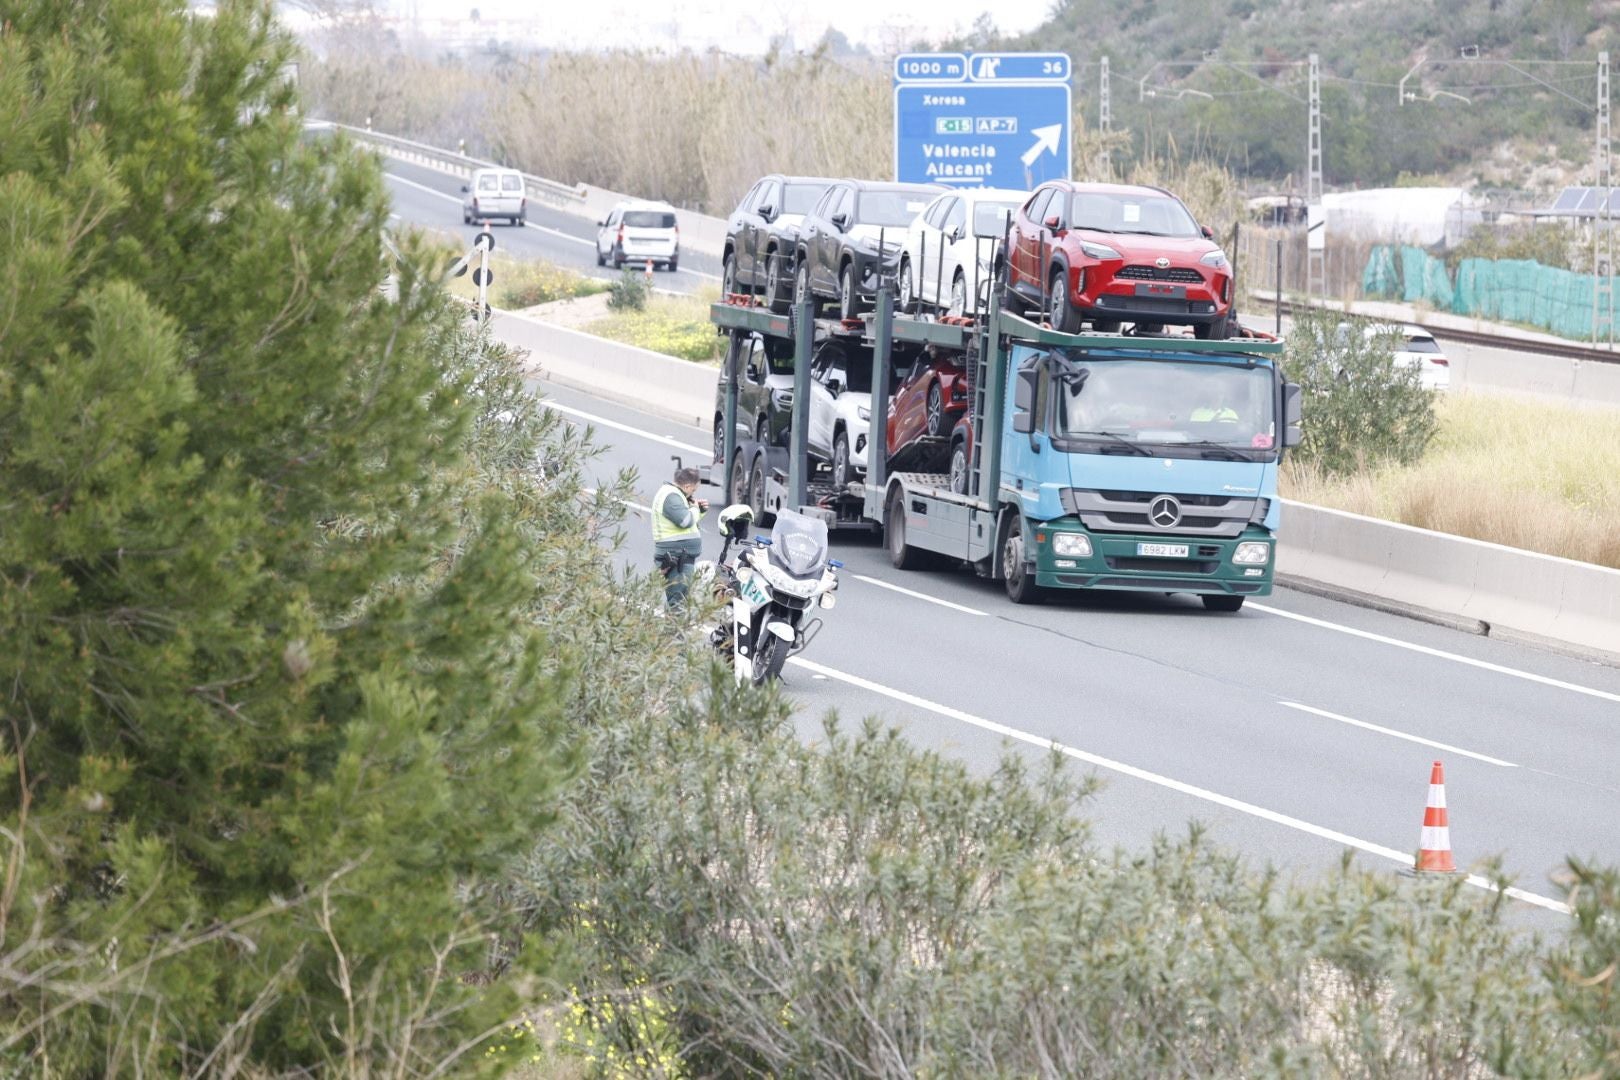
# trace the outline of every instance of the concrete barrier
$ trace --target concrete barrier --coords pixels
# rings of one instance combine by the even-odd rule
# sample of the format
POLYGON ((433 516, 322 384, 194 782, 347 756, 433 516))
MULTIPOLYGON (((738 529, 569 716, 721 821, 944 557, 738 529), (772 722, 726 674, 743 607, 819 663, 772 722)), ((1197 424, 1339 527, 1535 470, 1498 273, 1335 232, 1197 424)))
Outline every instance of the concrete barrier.
POLYGON ((490 328, 497 338, 530 354, 532 368, 541 378, 638 408, 670 420, 711 429, 718 368, 687 361, 508 312, 494 312, 490 328))
POLYGON ((1277 556, 1277 573, 1407 606, 1485 623, 1490 633, 1516 635, 1572 645, 1591 652, 1620 656, 1620 571, 1307 504, 1284 500, 1282 533, 1277 556))
MULTIPOLYGON (((1620 571, 1284 499, 1277 567, 1279 575, 1409 608, 1455 617, 1462 622, 1484 624, 1490 633, 1522 636, 1620 657, 1620 571)), ((712 426, 717 369, 506 312, 495 313, 491 330, 503 341, 529 352, 540 377, 708 431, 712 426)))

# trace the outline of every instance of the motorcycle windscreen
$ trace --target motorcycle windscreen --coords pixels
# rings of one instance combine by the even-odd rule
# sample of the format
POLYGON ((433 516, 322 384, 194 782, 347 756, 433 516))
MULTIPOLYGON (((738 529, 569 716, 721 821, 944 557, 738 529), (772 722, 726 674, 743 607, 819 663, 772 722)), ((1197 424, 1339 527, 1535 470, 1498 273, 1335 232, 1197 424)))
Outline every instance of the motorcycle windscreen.
POLYGON ((779 568, 794 578, 803 579, 824 573, 828 556, 828 530, 824 520, 785 510, 777 514, 771 537, 770 559, 779 568))

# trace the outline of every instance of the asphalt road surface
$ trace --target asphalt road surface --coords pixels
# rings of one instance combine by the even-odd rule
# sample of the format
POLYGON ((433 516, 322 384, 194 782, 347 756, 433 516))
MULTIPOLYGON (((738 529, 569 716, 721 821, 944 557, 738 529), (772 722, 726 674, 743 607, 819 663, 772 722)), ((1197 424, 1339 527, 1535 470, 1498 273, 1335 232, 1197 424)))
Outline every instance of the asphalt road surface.
MULTIPOLYGON (((1190 596, 1115 594, 1074 595, 1040 607, 1019 608, 969 571, 898 572, 875 539, 835 534, 833 557, 844 560, 838 603, 818 638, 787 670, 785 682, 805 738, 815 738, 824 714, 834 709, 848 722, 878 714, 917 744, 964 758, 976 771, 990 768, 1005 747, 1035 758, 1058 742, 1076 767, 1106 782, 1086 811, 1102 841, 1140 848, 1159 832, 1179 834, 1194 818, 1210 826, 1218 843, 1291 874, 1312 875, 1334 869, 1347 846, 1367 868, 1397 874, 1417 849, 1432 760, 1445 763, 1453 847, 1460 867, 1498 855, 1520 890, 1515 917, 1550 930, 1566 925, 1549 878, 1570 854, 1613 862, 1620 853, 1620 670, 1509 642, 1492 640, 1284 589, 1233 614, 1208 613, 1190 596)), ((572 422, 592 425, 607 454, 594 466, 604 482, 627 466, 638 473, 621 560, 650 567, 647 502, 679 453, 688 465, 707 461, 709 434, 562 388, 538 386, 550 405, 572 422)), ((705 523, 708 558, 716 556, 715 506, 705 523)))
MULTIPOLYGON (((608 279, 616 275, 611 267, 597 267, 595 257, 595 224, 531 199, 526 227, 519 228, 500 223, 491 227, 499 253, 519 258, 541 259, 592 276, 608 279)), ((386 181, 394 199, 395 214, 401 222, 458 236, 470 247, 478 228, 461 223, 461 178, 421 166, 384 157, 386 181)), ((654 270, 656 286, 685 293, 719 285, 719 259, 690 250, 681 252, 679 271, 654 270)))

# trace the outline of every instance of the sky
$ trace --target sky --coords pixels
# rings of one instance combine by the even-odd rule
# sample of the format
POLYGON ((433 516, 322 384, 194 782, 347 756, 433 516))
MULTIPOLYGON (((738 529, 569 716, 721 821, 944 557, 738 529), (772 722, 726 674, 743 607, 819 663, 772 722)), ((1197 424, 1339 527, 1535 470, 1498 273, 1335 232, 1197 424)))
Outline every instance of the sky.
POLYGON ((787 32, 800 48, 813 44, 830 25, 841 31, 854 43, 884 54, 913 39, 935 40, 968 30, 979 15, 989 9, 996 27, 1007 34, 1027 31, 1045 20, 1053 0, 816 0, 812 4, 801 0, 591 0, 586 4, 563 0, 380 0, 379 4, 404 17, 413 14, 425 23, 466 22, 472 9, 478 9, 480 23, 507 22, 545 46, 570 49, 626 47, 684 47, 700 49, 716 46, 734 52, 762 52, 772 37, 787 32))

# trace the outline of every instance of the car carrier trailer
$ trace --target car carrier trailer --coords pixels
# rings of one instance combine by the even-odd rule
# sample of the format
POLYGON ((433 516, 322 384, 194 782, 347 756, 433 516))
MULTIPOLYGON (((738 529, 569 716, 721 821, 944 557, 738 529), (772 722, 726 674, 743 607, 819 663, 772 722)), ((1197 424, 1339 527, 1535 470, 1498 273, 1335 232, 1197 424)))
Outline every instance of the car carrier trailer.
POLYGON ((707 477, 733 501, 748 501, 762 518, 786 508, 823 517, 831 527, 882 529, 893 565, 903 569, 966 562, 981 576, 1002 582, 1014 603, 1034 603, 1057 590, 1088 589, 1192 593, 1213 610, 1236 611, 1246 597, 1267 595, 1272 587, 1280 507, 1275 488, 1281 455, 1299 441, 1300 390, 1283 379, 1280 342, 1267 338, 1200 340, 1182 336, 1061 333, 1003 310, 993 294, 986 319, 975 323, 896 315, 885 287, 875 312, 859 320, 817 320, 806 302, 783 314, 729 298, 711 306, 711 321, 732 337, 719 458, 707 477), (964 492, 952 491, 947 474, 889 471, 884 433, 893 359, 925 348, 956 354, 970 377, 971 450, 964 492), (811 355, 821 342, 836 335, 871 350, 873 392, 865 476, 838 489, 822 481, 806 447, 811 355), (793 341, 794 381, 787 447, 737 437, 738 341, 751 332, 793 341))

